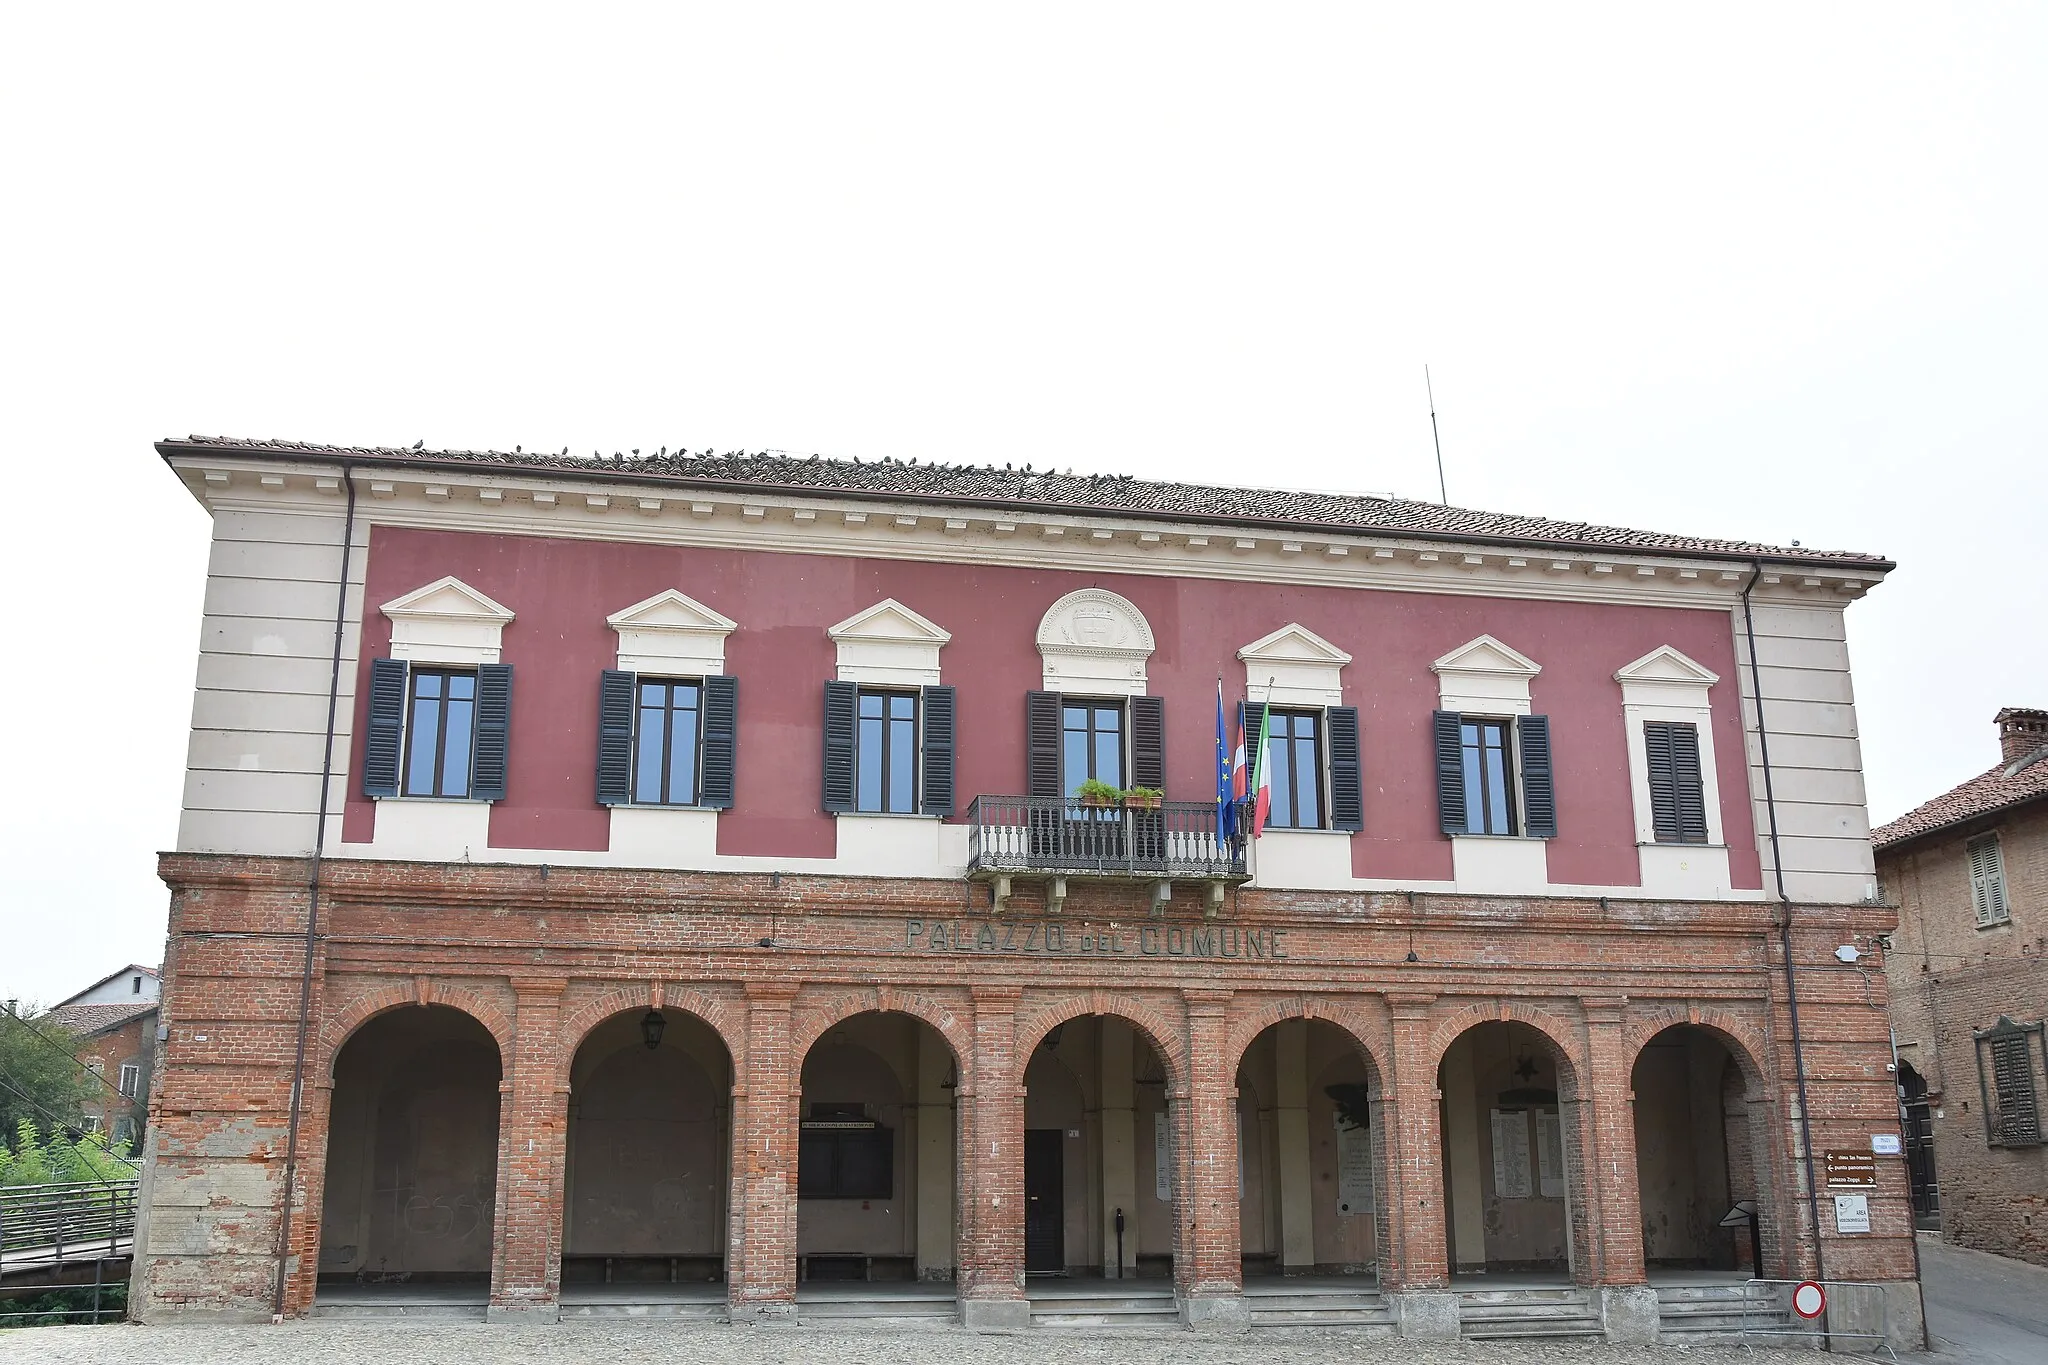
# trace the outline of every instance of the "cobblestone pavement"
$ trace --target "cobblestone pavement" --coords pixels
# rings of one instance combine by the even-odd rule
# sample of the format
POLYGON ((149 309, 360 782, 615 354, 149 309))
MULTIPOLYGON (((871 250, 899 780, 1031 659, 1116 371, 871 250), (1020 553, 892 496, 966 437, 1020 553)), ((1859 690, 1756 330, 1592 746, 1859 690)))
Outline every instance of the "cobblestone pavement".
POLYGON ((1226 1337, 1160 1331, 972 1333, 950 1328, 831 1330, 798 1327, 740 1328, 631 1322, 530 1327, 352 1321, 296 1323, 283 1326, 55 1327, 0 1331, 0 1362, 33 1362, 37 1365, 99 1365, 119 1359, 178 1365, 231 1361, 280 1365, 450 1365, 657 1365, 890 1365, 1216 1365, 1283 1360, 1290 1365, 1714 1365, 1813 1365, 1811 1351, 1743 1350, 1733 1346, 1613 1347, 1594 1342, 1426 1343, 1332 1331, 1299 1330, 1226 1337))

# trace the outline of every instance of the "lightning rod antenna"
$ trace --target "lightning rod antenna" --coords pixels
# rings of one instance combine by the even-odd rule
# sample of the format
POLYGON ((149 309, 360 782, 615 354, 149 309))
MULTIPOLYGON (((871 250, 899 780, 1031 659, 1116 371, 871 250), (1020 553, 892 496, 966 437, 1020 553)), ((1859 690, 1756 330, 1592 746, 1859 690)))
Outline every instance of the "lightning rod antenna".
POLYGON ((1429 367, 1425 364, 1425 381, 1429 402, 1430 416, 1440 487, 1440 502, 1447 506, 1448 502, 1441 448, 1433 396, 1433 387, 1430 380, 1429 367))

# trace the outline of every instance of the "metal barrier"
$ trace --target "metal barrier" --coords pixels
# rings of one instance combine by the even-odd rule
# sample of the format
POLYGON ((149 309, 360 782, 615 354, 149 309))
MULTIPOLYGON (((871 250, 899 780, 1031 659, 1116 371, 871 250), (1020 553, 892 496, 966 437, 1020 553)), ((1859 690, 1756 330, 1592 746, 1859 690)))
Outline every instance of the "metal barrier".
POLYGON ((108 1262, 126 1260, 134 1232, 136 1209, 136 1180, 71 1182, 0 1188, 0 1276, 62 1272, 67 1266, 79 1274, 89 1261, 94 1270, 94 1280, 11 1285, 0 1299, 0 1328, 42 1323, 54 1320, 99 1322, 124 1318, 123 1278, 107 1279, 108 1262), (68 1302, 82 1301, 90 1290, 89 1308, 15 1308, 19 1302, 61 1295, 68 1302))
POLYGON ((1785 1280, 1752 1278, 1746 1282, 1746 1289, 1769 1289, 1768 1296, 1745 1292, 1740 1336, 1747 1350, 1750 1336, 1819 1338, 1831 1349, 1835 1340, 1871 1341, 1896 1363, 1898 1359, 1889 1341, 1888 1304, 1884 1286, 1874 1282, 1785 1280), (1840 1331, 1831 1325, 1837 1307, 1836 1290, 1866 1291, 1876 1296, 1876 1331, 1840 1331), (1820 1318, 1802 1321, 1792 1312, 1792 1291, 1805 1282, 1819 1284, 1827 1298, 1820 1318), (1752 1315, 1767 1302, 1773 1317, 1759 1324, 1752 1315), (1781 1326, 1777 1320, 1779 1314, 1790 1320, 1781 1326))

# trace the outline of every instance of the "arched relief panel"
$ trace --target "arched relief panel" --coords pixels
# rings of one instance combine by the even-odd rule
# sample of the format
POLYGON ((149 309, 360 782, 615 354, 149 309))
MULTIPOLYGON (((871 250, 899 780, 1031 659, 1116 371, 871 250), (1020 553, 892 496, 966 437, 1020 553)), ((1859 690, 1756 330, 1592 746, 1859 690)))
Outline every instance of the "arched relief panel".
POLYGON ((1062 998, 1019 1013, 1016 1036, 1015 1082, 1020 1086, 1037 1046, 1051 1029, 1069 1020, 1093 1014, 1118 1016, 1135 1026, 1140 1036, 1158 1053, 1166 1070, 1168 1094, 1179 1099, 1187 1094, 1191 1070, 1188 1057, 1184 1024, 1145 999, 1109 992, 1097 991, 1062 998))
POLYGON ((1125 597, 1105 589, 1085 588, 1064 595, 1045 612, 1035 637, 1042 660, 1042 686, 1047 691, 1085 694, 1140 696, 1147 694, 1147 662, 1156 645, 1153 631, 1141 611, 1125 597))

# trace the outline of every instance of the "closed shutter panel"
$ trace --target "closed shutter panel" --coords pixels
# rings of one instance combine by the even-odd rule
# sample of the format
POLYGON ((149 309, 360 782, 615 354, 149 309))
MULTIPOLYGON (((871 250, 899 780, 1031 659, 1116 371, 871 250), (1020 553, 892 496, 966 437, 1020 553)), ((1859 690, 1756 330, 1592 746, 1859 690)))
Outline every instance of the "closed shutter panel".
POLYGON ((2001 1143, 2012 1146, 2038 1144, 2041 1139, 2040 1117, 2033 1073, 2033 1052, 2028 1034, 2022 1034, 1992 1040, 1993 1081, 1998 1103, 1997 1128, 2001 1143))
POLYGON ((922 692, 923 730, 922 812, 950 817, 955 811, 956 688, 948 686, 926 686, 922 692))
POLYGON ((1027 797, 1056 800, 1064 795, 1061 785, 1060 750, 1062 693, 1034 691, 1027 693, 1027 797))
POLYGON ((823 808, 829 813, 853 812, 856 805, 855 745, 858 689, 855 683, 835 680, 825 683, 824 709, 823 808))
POLYGON ((1328 749, 1331 828, 1341 831, 1356 832, 1363 830, 1362 783, 1358 714, 1357 707, 1329 707, 1325 712, 1328 737, 1328 749))
POLYGON ((1436 759, 1440 828, 1447 836, 1469 833, 1463 763, 1462 713, 1435 711, 1432 716, 1436 759))
POLYGON ((1552 772, 1552 755, 1550 729, 1547 716, 1522 716, 1518 723, 1521 744, 1524 814, 1524 835, 1539 838, 1554 838, 1557 834, 1556 806, 1552 772))
POLYGON ((1131 750, 1131 785, 1163 791, 1165 787, 1163 698, 1138 696, 1130 698, 1131 750))
POLYGON ((1671 725, 1671 752, 1676 808, 1678 842, 1705 845, 1708 835, 1699 747, 1699 733, 1696 725, 1686 723, 1671 725))
POLYGON ((372 660, 364 757, 363 792, 368 797, 398 797, 404 714, 409 668, 407 660, 380 658, 372 660))
POLYGON ((1246 790, 1243 801, 1245 814, 1241 818, 1241 831, 1248 833, 1251 826, 1251 813, 1256 803, 1257 780, 1267 707, 1264 703, 1240 702, 1238 708, 1239 732, 1246 749, 1246 790))
POLYGON ((1677 796, 1672 747, 1672 725, 1666 722, 1644 722, 1644 733, 1648 781, 1652 806, 1654 839, 1660 843, 1674 843, 1680 840, 1677 796))
POLYGON ((2002 870, 2002 850, 1996 834, 1971 841, 1967 846, 1971 870, 1973 903, 1977 922, 1980 926, 2006 922, 2009 916, 2002 870))
POLYGON ((629 804, 632 799, 632 740, 636 674, 606 669, 601 675, 599 729, 596 776, 596 801, 603 806, 629 804))
POLYGON ((512 692, 512 666, 503 664, 481 664, 477 672, 476 724, 471 797, 478 800, 495 801, 506 799, 509 763, 509 727, 512 692))
POLYGON ((731 809, 735 800, 737 720, 737 679, 730 675, 711 675, 703 678, 701 698, 702 731, 699 806, 711 809, 731 809))

